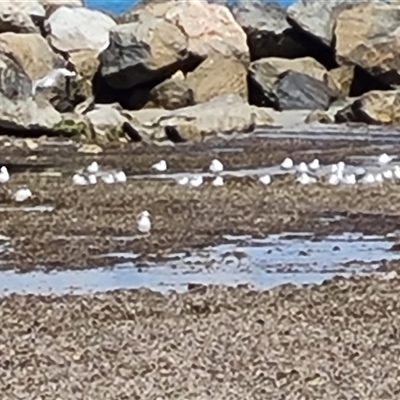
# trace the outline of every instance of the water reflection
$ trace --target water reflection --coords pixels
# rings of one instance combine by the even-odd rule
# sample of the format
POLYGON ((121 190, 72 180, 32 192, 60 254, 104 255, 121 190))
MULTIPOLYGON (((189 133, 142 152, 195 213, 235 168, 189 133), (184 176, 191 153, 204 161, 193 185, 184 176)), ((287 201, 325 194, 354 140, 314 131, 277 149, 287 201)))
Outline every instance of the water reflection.
POLYGON ((162 261, 154 261, 139 265, 134 259, 137 255, 130 253, 106 254, 104 260, 110 257, 120 257, 120 262, 112 267, 77 271, 68 270, 46 273, 41 271, 21 274, 12 271, 0 272, 0 293, 54 293, 61 294, 73 291, 77 293, 146 287, 154 290, 165 291, 172 289, 179 291, 186 291, 188 283, 234 285, 246 283, 263 290, 286 283, 291 283, 299 285, 320 282, 338 275, 346 276, 372 273, 382 259, 388 260, 397 258, 396 253, 388 251, 394 242, 379 236, 365 236, 356 233, 332 236, 319 240, 313 239, 309 232, 302 235, 295 234, 271 235, 264 239, 254 239, 248 236, 227 236, 225 244, 187 253, 172 254, 162 261))

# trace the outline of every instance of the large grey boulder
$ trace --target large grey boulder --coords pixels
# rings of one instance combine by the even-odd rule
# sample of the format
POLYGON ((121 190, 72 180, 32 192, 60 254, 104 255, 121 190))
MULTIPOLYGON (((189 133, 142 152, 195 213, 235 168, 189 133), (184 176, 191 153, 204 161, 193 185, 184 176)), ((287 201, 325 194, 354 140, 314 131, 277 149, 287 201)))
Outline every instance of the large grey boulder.
POLYGON ((325 99, 330 98, 331 93, 335 93, 334 97, 338 97, 339 90, 338 85, 325 68, 314 59, 307 57, 292 60, 280 58, 272 57, 258 60, 253 62, 249 70, 249 88, 250 92, 249 97, 252 103, 261 106, 273 107, 277 109, 300 108, 311 109, 316 107, 315 104, 320 108, 325 108, 327 105, 324 99, 320 105, 320 99, 316 99, 314 104, 309 97, 308 92, 312 93, 312 95, 319 95, 325 99), (294 101, 295 96, 299 97, 299 102, 294 101), (289 94, 290 90, 293 90, 293 94, 289 94))
POLYGON ((111 87, 118 89, 125 89, 134 87, 135 85, 144 84, 154 81, 161 81, 176 72, 188 57, 187 49, 188 45, 187 38, 181 30, 172 23, 144 11, 137 15, 137 21, 116 26, 110 32, 110 43, 107 49, 100 55, 101 67, 101 75, 111 87))

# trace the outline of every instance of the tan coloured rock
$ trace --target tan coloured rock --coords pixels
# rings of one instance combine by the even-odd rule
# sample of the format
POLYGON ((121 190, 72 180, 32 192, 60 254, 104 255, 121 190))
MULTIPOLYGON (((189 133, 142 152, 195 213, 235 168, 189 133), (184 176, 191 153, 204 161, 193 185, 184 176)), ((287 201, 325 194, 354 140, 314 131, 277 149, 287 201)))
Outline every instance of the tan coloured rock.
POLYGON ((358 99, 338 112, 335 117, 336 122, 355 122, 379 125, 400 124, 400 91, 394 90, 392 91, 372 91, 363 95, 358 99))
POLYGON ((92 10, 82 7, 74 7, 74 8, 62 6, 52 13, 45 23, 46 28, 49 33, 49 39, 52 46, 60 51, 67 52, 85 49, 95 50, 99 53, 106 49, 109 43, 109 31, 117 24, 111 17, 97 10, 92 10))
POLYGON ((61 62, 61 57, 55 54, 45 39, 40 34, 36 33, 18 34, 9 32, 7 33, 0 34, 0 51, 8 52, 10 54, 19 62, 26 73, 32 80, 36 80, 45 76, 50 71, 56 67, 57 63, 61 62))
POLYGON ((194 54, 202 57, 206 57, 215 54, 219 54, 229 58, 236 58, 245 63, 249 63, 249 51, 246 35, 229 10, 226 6, 218 4, 211 4, 204 0, 194 0, 196 1, 170 2, 171 8, 166 12, 165 17, 167 20, 172 22, 177 26, 185 33, 189 40, 188 50, 194 54))
POLYGON ((0 127, 3 129, 19 131, 20 132, 25 130, 34 131, 43 131, 43 134, 51 134, 53 127, 61 121, 61 115, 47 102, 37 102, 30 98, 26 100, 12 101, 4 99, 0 99, 0 127))
POLYGON ((75 67, 76 71, 82 76, 86 78, 91 80, 94 76, 98 70, 100 65, 100 62, 98 58, 98 51, 89 49, 83 49, 81 50, 71 51, 69 54, 69 61, 71 61, 75 67))
POLYGON ((357 65, 376 77, 385 84, 397 86, 400 82, 400 4, 391 4, 368 2, 350 5, 339 12, 336 18, 335 34, 336 38, 336 53, 338 63, 344 65, 357 65))
POLYGON ((103 143, 114 141, 116 141, 125 136, 123 128, 124 123, 130 122, 127 118, 123 116, 118 108, 111 104, 105 105, 96 105, 95 109, 87 113, 85 116, 91 125, 95 136, 96 142, 103 143))
POLYGON ((333 81, 336 82, 340 92, 342 94, 345 96, 350 96, 351 87, 354 77, 354 66, 342 66, 337 68, 333 69, 328 72, 333 81))
POLYGON ((305 122, 309 124, 314 123, 323 123, 327 124, 330 123, 334 123, 334 118, 329 112, 324 110, 316 109, 317 110, 312 110, 308 116, 306 117, 305 122))
POLYGON ((244 65, 235 58, 228 59, 220 55, 213 55, 209 57, 192 72, 187 74, 186 81, 188 85, 193 91, 195 104, 206 102, 216 97, 227 94, 236 94, 247 100, 248 96, 247 87, 247 71, 244 65))
POLYGON ((138 131, 145 134, 153 140, 166 140, 164 129, 167 125, 176 127, 181 136, 187 140, 196 141, 202 141, 210 136, 214 136, 218 134, 228 134, 250 132, 254 130, 257 126, 264 126, 273 124, 273 120, 268 110, 252 106, 247 103, 239 95, 223 95, 205 103, 173 111, 150 109, 135 111, 129 113, 132 118, 132 123, 138 131))

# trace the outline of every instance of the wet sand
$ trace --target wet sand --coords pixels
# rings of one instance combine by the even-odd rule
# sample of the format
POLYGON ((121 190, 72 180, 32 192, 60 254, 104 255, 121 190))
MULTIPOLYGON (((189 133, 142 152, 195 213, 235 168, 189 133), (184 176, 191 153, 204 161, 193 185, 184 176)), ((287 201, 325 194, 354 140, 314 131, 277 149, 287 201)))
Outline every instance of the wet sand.
POLYGON ((400 393, 398 360, 400 356, 399 336, 400 316, 398 305, 400 279, 380 280, 376 278, 335 279, 321 285, 298 288, 289 285, 263 292, 244 287, 193 287, 188 293, 164 295, 146 290, 112 292, 94 295, 53 297, 12 295, 2 300, 0 307, 1 326, 0 345, 2 351, 0 389, 5 398, 78 399, 222 399, 306 398, 311 399, 397 399, 400 393))
MULTIPOLYGON (((297 163, 318 157, 324 165, 341 161, 371 167, 382 152, 389 151, 386 140, 343 140, 249 138, 169 148, 133 144, 114 145, 97 154, 79 153, 80 144, 69 142, 3 140, 0 144, 1 164, 7 165, 13 177, 9 183, 0 186, 0 268, 1 368, 0 391, 6 399, 239 399, 399 399, 399 288, 400 254, 397 242, 400 223, 400 186, 394 181, 382 185, 333 187, 324 182, 309 186, 296 185, 294 175, 274 175, 271 186, 263 186, 258 180, 257 171, 279 172, 276 166, 288 155, 297 163), (128 183, 82 187, 72 186, 72 174, 96 159, 104 170, 122 169, 128 174, 128 183), (162 177, 151 172, 151 164, 166 158, 170 173, 204 172, 206 183, 199 188, 181 187, 175 181, 176 174, 162 177), (227 170, 224 187, 214 187, 206 171, 212 158, 221 158, 227 170), (140 235, 136 227, 137 214, 147 208, 153 216, 154 228, 149 236, 140 235), (10 200, 16 188, 29 185, 34 196, 22 205, 10 200), (218 286, 202 286, 197 283, 222 283, 218 286)), ((400 146, 390 144, 390 154, 400 154, 400 146)))

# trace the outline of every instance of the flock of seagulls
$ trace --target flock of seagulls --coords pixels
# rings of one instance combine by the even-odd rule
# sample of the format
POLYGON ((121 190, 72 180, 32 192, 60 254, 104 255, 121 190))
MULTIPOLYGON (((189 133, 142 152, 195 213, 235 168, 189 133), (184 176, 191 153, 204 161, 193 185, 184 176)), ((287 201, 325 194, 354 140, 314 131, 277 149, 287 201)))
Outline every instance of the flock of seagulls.
MULTIPOLYGON (((362 167, 355 167, 347 166, 343 161, 330 165, 327 177, 327 182, 331 185, 347 184, 352 185, 360 183, 365 184, 383 183, 385 181, 395 180, 400 180, 400 166, 398 165, 391 167, 390 164, 395 158, 385 153, 378 157, 377 162, 382 171, 374 173, 368 171, 362 167)), ((287 158, 280 164, 280 168, 288 172, 294 172, 299 175, 295 181, 303 185, 318 183, 318 174, 322 169, 320 162, 317 158, 308 164, 302 162, 296 166, 291 158, 287 158)), ((273 180, 267 175, 259 178, 265 184, 269 184, 273 180)))
POLYGON ((75 173, 72 178, 73 183, 79 186, 88 185, 92 185, 97 184, 99 180, 107 184, 120 183, 124 183, 127 179, 126 175, 124 171, 108 172, 101 172, 99 164, 94 160, 84 171, 82 174, 78 173, 75 173))

